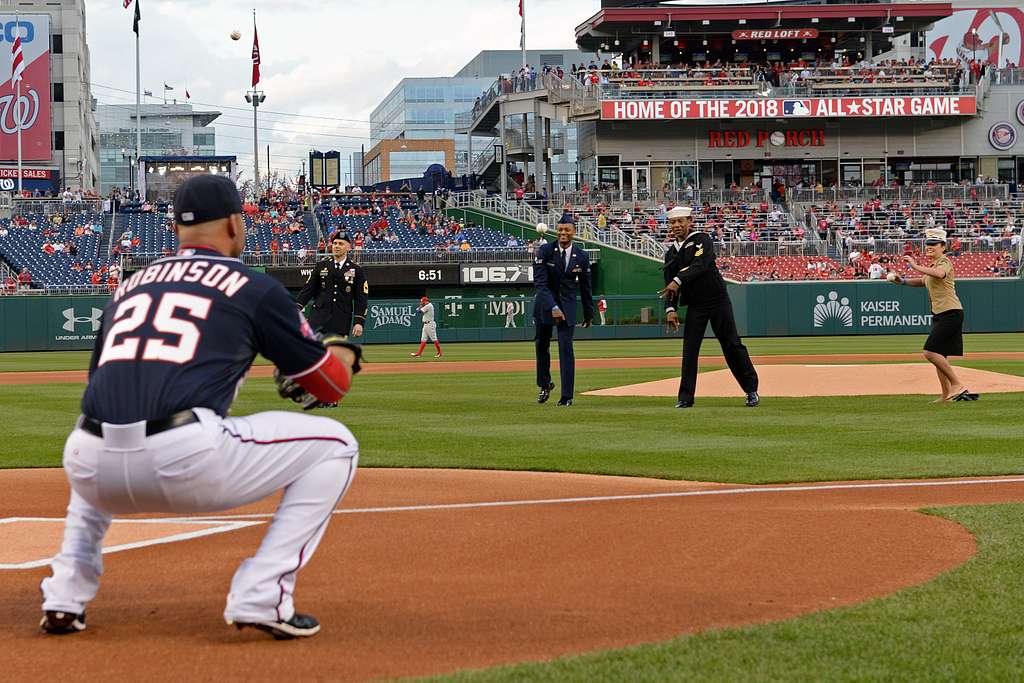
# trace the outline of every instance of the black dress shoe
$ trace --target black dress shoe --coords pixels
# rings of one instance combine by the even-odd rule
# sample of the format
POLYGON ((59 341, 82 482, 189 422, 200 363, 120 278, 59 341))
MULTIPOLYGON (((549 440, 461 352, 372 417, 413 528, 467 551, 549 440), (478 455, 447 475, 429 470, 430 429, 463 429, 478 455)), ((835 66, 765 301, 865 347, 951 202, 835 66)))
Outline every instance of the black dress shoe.
POLYGON ((693 402, 680 401, 675 404, 675 408, 688 408, 693 407, 693 402))
POLYGON ((560 406, 571 406, 573 402, 574 401, 570 398, 563 398, 558 401, 557 405, 560 406))
POLYGON ((555 384, 552 382, 545 387, 541 387, 537 398, 537 403, 541 404, 545 403, 550 397, 551 391, 555 388, 555 384))
POLYGON ((759 397, 758 392, 754 391, 752 392, 748 392, 746 396, 746 407, 754 407, 758 406, 760 401, 759 397))

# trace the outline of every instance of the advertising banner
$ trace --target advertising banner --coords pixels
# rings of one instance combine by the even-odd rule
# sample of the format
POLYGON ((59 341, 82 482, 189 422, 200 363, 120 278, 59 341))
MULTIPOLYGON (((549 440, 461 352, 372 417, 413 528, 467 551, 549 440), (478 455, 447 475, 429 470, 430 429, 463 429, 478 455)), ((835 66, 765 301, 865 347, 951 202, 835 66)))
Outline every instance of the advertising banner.
POLYGON ((22 129, 22 159, 32 161, 51 160, 51 92, 50 69, 50 28, 48 15, 28 15, 0 14, 0 160, 17 161, 17 132, 20 121, 22 129), (22 74, 20 104, 15 107, 16 87, 12 80, 12 45, 20 35, 25 68, 22 74))
POLYGON ((1012 7, 969 8, 956 8, 951 16, 936 23, 926 34, 927 58, 968 61, 975 60, 1004 67, 1010 64, 1021 66, 1024 62, 1024 10, 1019 5, 1012 7))
POLYGON ((862 118, 885 117, 918 117, 972 115, 977 113, 976 97, 972 96, 916 96, 912 97, 864 97, 777 99, 702 99, 604 100, 601 104, 601 119, 606 120, 685 120, 708 119, 755 119, 766 118, 789 119, 856 117, 862 118))
MULTIPOLYGON (((60 188, 60 174, 58 170, 52 169, 26 168, 22 169, 23 188, 31 192, 38 190, 44 193, 56 194, 60 188)), ((1 166, 0 171, 0 191, 15 191, 17 187, 18 172, 17 167, 1 166)))

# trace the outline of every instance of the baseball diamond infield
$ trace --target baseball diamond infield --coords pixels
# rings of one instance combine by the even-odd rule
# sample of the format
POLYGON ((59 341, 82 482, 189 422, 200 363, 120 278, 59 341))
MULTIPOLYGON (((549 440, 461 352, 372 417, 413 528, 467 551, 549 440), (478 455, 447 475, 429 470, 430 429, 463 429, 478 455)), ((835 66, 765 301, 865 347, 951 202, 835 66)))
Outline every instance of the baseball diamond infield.
MULTIPOLYGON (((124 521, 120 538, 159 540, 189 524, 252 524, 175 543, 152 544, 107 554, 103 588, 90 607, 88 631, 61 639, 37 634, 39 580, 48 572, 44 567, 0 572, 0 649, 19 654, 5 662, 5 678, 23 680, 65 676, 70 662, 90 678, 230 679, 259 673, 260 678, 362 680, 434 674, 665 640, 693 631, 778 620, 858 602, 927 581, 969 559, 976 550, 972 535, 955 523, 914 511, 923 506, 1024 501, 1024 478, 766 486, 738 486, 632 478, 524 472, 368 469, 360 472, 311 564, 300 574, 297 604, 322 619, 324 632, 309 641, 277 644, 258 632, 238 632, 222 623, 221 612, 230 577, 238 563, 256 549, 274 504, 271 500, 219 517, 124 521)), ((0 525, 6 557, 27 561, 55 551, 58 537, 49 529, 41 546, 39 525, 58 526, 68 492, 62 471, 12 470, 0 474, 0 525)))

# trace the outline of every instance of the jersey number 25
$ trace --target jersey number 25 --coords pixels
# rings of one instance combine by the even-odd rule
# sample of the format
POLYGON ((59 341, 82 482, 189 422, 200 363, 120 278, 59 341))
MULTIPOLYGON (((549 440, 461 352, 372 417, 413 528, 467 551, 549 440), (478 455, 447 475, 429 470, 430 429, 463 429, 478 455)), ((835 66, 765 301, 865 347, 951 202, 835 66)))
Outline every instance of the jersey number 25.
MULTIPOLYGON (((142 352, 142 360, 160 361, 182 364, 193 359, 201 334, 196 325, 189 320, 174 316, 179 309, 186 310, 191 317, 202 320, 207 318, 212 303, 210 299, 182 293, 167 293, 160 297, 152 323, 153 328, 158 332, 178 336, 178 341, 175 345, 156 338, 147 339, 142 352)), ((98 366, 116 360, 136 360, 142 338, 129 336, 120 337, 136 330, 146 322, 153 303, 153 296, 142 292, 127 299, 119 304, 113 316, 114 323, 107 333, 98 366)))

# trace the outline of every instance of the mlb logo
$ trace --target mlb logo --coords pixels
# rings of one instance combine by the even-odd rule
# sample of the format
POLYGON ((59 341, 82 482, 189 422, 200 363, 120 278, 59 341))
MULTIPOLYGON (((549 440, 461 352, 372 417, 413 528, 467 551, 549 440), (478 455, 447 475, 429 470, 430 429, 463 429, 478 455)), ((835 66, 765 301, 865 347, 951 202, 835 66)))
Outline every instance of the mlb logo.
POLYGON ((783 105, 783 114, 787 116, 810 116, 811 114, 809 100, 784 100, 783 105))

